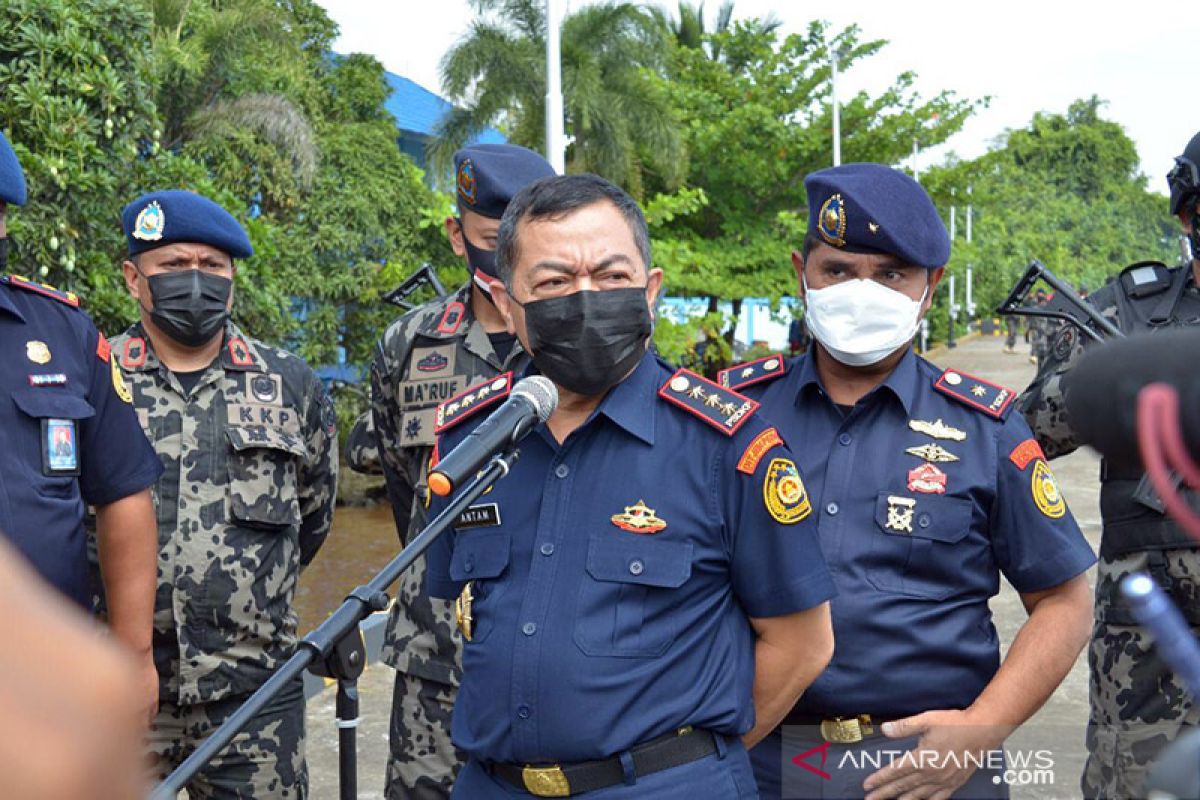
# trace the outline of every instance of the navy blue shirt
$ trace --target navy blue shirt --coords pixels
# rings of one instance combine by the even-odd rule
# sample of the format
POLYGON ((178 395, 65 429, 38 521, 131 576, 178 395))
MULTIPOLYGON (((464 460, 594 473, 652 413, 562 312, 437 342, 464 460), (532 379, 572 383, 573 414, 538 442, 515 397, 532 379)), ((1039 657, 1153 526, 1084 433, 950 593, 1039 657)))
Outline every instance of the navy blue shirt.
MULTIPOLYGON (((1000 648, 987 601, 998 592, 1001 572, 1020 593, 1049 589, 1085 571, 1096 560, 1064 503, 1021 415, 990 416, 933 388, 943 372, 909 350, 889 377, 845 414, 835 406, 822 387, 811 352, 789 362, 786 372, 741 391, 762 401, 761 414, 777 425, 794 450, 814 503, 820 542, 839 592, 831 605, 836 641, 834 660, 799 701, 795 714, 825 716, 867 713, 886 720, 934 709, 963 709, 971 704, 998 670, 1000 648)), ((968 395, 1000 395, 967 375, 950 379, 968 395)))
POLYGON ((0 278, 0 382, 5 400, 0 407, 0 445, 5 456, 0 462, 0 528, 46 580, 83 606, 89 604, 91 595, 85 551, 84 505, 106 505, 152 486, 164 468, 143 433, 131 404, 117 394, 127 390, 117 372, 115 377, 107 344, 71 295, 6 277, 0 278))
MULTIPOLYGON (((835 593, 819 550, 806 497, 787 450, 748 405, 749 416, 730 436, 657 395, 672 391, 706 397, 715 387, 690 374, 677 376, 649 353, 630 376, 611 390, 590 418, 560 446, 544 425, 523 441, 514 470, 473 506, 471 527, 461 524, 435 542, 428 555, 428 585, 431 595, 452 600, 472 581, 474 632, 464 644, 462 680, 452 721, 453 742, 476 759, 501 762, 568 762, 604 758, 688 724, 735 736, 753 725, 754 634, 747 619, 783 615, 816 606, 835 593), (777 505, 779 480, 792 480, 788 510, 777 505)), ((487 414, 479 414, 442 434, 438 452, 447 453, 487 414)), ((430 516, 439 512, 445 501, 434 501, 430 516)))

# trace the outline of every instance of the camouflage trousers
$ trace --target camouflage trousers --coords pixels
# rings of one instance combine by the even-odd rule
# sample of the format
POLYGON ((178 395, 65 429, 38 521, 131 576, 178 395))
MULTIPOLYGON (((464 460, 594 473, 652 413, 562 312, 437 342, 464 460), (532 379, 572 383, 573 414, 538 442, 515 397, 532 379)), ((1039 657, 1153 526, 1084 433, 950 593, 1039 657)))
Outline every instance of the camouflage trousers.
MULTIPOLYGON (((308 796, 308 774, 304 756, 305 707, 302 682, 298 680, 256 715, 223 752, 205 765, 187 785, 189 800, 303 800, 308 796)), ((150 732, 150 745, 154 761, 155 779, 160 780, 176 767, 248 698, 241 696, 204 704, 182 707, 163 702, 150 732)))
MULTIPOLYGON (((1088 654, 1090 679, 1089 702, 1090 709, 1086 741, 1089 753, 1081 783, 1084 797, 1103 800, 1146 797, 1145 780, 1150 769, 1163 749, 1188 729, 1200 723, 1200 711, 1166 665, 1154 652, 1152 639, 1141 627, 1127 623, 1114 593, 1121 580, 1131 572, 1147 570, 1150 557, 1147 553, 1135 553, 1112 559, 1101 558, 1097 574, 1097 618, 1088 654)), ((1193 550, 1165 550, 1166 570, 1149 569, 1162 587, 1171 583, 1174 602, 1188 604, 1200 582, 1200 553, 1193 550)), ((1193 608, 1190 615, 1194 619, 1199 609, 1193 608)))
POLYGON ((397 671, 393 697, 389 741, 390 749, 387 770, 385 796, 388 800, 445 800, 449 797, 455 780, 467 757, 451 743, 451 721, 456 689, 450 686, 397 671))

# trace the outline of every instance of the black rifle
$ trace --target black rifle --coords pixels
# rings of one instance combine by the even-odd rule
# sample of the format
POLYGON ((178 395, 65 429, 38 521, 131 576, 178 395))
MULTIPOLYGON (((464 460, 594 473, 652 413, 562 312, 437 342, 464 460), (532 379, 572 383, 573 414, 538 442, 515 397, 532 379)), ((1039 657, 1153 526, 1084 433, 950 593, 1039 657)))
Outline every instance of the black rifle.
POLYGON ((1125 337, 1120 330, 1038 260, 1033 259, 1023 275, 1014 286, 1006 300, 997 307, 997 314, 1014 315, 1055 319, 1073 324, 1083 333, 1097 342, 1125 337), (1027 296, 1039 279, 1054 289, 1054 293, 1045 306, 1028 304, 1027 296))
POLYGON ((339 779, 341 800, 352 800, 357 797, 356 733, 359 711, 357 679, 364 669, 366 658, 359 623, 373 612, 385 609, 388 604, 386 589, 427 550, 469 505, 509 471, 519 454, 515 448, 493 458, 488 466, 475 477, 425 529, 369 582, 354 589, 343 604, 324 622, 300 641, 295 653, 151 793, 151 800, 171 800, 203 766, 223 750, 260 710, 306 669, 318 675, 337 679, 336 711, 339 731, 339 779))
POLYGON ((438 278, 436 272, 430 263, 425 263, 397 287, 384 294, 381 299, 407 310, 414 308, 414 304, 407 301, 407 298, 415 293, 426 284, 431 285, 439 299, 445 297, 448 293, 438 278))

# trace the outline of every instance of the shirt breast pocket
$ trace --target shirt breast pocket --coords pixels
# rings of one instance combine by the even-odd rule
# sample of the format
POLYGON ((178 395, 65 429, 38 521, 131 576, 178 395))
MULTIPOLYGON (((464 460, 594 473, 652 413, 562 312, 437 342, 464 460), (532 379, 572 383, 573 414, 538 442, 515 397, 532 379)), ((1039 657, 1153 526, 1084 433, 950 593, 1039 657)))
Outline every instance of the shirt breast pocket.
POLYGON ((497 530, 482 532, 471 531, 457 535, 449 568, 450 577, 453 581, 463 583, 471 582, 472 601, 470 610, 472 618, 471 640, 465 646, 481 643, 487 639, 495 624, 495 610, 497 601, 501 599, 510 582, 502 580, 509 564, 511 553, 511 540, 507 531, 497 530))
POLYGON ((64 389, 27 387, 13 392, 13 401, 24 416, 19 434, 21 442, 19 456, 33 478, 34 485, 41 494, 53 496, 71 496, 76 490, 76 476, 81 468, 83 455, 79 440, 81 421, 94 417, 95 409, 83 396, 72 393, 64 389))
POLYGON ((298 460, 307 454, 305 445, 298 436, 265 426, 229 426, 227 430, 232 449, 229 460, 229 492, 231 521, 238 526, 266 529, 279 529, 299 525, 301 521, 298 493, 298 460))
POLYGON ((876 527, 866 573, 867 580, 879 590, 930 600, 943 600, 961 589, 969 559, 964 539, 971 530, 973 502, 966 498, 933 495, 903 496, 880 492, 877 498, 875 513, 876 527))
POLYGON ((662 656, 675 640, 679 630, 673 612, 679 601, 679 589, 692 576, 692 543, 660 540, 637 534, 611 534, 607 533, 590 539, 586 565, 587 574, 579 591, 574 638, 577 646, 588 656, 650 658, 662 656))

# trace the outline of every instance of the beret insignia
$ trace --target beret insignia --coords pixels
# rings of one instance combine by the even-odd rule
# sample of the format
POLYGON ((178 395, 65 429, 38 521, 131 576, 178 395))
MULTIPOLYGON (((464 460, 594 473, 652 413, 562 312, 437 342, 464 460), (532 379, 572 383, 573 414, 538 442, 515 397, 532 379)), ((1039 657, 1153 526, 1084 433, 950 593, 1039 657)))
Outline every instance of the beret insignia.
POLYGON ((464 159, 458 169, 456 181, 458 194, 463 200, 469 204, 474 204, 477 196, 477 187, 474 166, 470 159, 464 159))
POLYGON ((845 246, 846 216, 841 193, 834 193, 820 207, 817 225, 817 230, 822 239, 827 243, 838 248, 845 246))
POLYGON ((153 201, 138 213, 132 233, 133 237, 145 241, 157 241, 162 239, 165 226, 165 215, 161 206, 157 201, 153 201))

